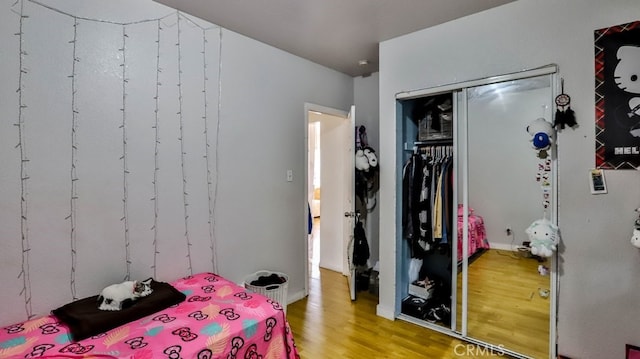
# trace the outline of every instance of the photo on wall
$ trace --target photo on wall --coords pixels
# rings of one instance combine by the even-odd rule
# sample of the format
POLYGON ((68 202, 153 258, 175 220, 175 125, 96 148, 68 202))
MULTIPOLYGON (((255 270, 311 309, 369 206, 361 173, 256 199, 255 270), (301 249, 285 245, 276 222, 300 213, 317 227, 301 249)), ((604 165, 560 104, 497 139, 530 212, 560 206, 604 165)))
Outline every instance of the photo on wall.
POLYGON ((629 23, 596 30, 594 34, 595 58, 596 149, 596 167, 603 169, 635 169, 640 168, 640 21, 629 23))

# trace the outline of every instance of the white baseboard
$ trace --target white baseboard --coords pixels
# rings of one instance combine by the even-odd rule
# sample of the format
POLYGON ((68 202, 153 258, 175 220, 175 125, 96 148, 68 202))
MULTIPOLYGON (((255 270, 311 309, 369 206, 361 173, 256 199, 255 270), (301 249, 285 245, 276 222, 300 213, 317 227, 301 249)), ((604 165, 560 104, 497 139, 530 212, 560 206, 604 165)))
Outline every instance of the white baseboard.
POLYGON ((514 243, 514 245, 505 243, 499 243, 489 242, 490 248, 490 249, 494 249, 510 251, 517 251, 517 247, 514 243))
POLYGON ((326 263, 321 262, 318 264, 319 268, 327 269, 335 272, 342 273, 343 270, 342 267, 335 266, 335 267, 331 265, 327 265, 326 263))
POLYGON ((290 304, 296 302, 305 298, 305 291, 303 290, 301 290, 294 293, 288 293, 287 296, 287 304, 290 304))
POLYGON ((376 314, 381 317, 391 320, 395 320, 395 314, 394 309, 379 305, 376 306, 376 314))

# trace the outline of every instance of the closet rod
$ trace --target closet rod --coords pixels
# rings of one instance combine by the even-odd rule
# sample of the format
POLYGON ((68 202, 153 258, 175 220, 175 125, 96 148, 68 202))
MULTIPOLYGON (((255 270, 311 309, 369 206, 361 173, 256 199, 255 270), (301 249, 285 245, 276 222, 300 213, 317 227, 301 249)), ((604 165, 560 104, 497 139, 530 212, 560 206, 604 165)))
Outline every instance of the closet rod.
POLYGON ((431 156, 438 155, 438 157, 443 156, 452 156, 454 152, 453 146, 449 145, 436 145, 438 146, 433 146, 419 147, 415 146, 413 150, 414 154, 420 153, 425 154, 431 156))
POLYGON ((437 145, 448 145, 453 146, 453 140, 451 139, 437 139, 439 140, 418 141, 414 141, 412 145, 409 144, 411 143, 405 142, 404 145, 404 150, 407 151, 412 151, 414 147, 439 146, 437 145))

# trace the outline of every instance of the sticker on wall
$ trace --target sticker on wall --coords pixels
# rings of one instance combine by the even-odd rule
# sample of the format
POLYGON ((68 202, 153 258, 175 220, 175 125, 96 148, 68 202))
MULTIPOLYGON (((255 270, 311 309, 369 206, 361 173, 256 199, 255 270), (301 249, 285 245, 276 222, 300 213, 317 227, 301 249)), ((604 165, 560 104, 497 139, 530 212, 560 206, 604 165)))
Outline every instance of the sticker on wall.
POLYGON ((589 172, 589 179, 590 189, 592 194, 606 194, 607 192, 606 184, 604 175, 604 171, 600 169, 591 169, 589 172))
POLYGON ((606 169, 640 169, 640 83, 638 79, 640 72, 640 21, 623 24, 594 31, 595 58, 596 152, 596 167, 606 169))

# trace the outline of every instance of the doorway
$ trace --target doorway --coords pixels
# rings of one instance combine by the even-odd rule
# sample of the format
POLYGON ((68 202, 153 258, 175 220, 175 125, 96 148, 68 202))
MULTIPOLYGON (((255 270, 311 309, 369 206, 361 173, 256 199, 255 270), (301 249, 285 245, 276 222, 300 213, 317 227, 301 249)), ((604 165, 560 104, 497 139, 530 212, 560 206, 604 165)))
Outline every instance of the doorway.
POLYGON ((322 114, 310 113, 310 121, 308 125, 308 181, 307 185, 309 208, 309 222, 308 251, 308 270, 312 278, 319 278, 320 243, 321 237, 320 225, 321 215, 321 173, 322 169, 321 162, 322 155, 321 148, 321 118, 322 114))
POLYGON ((305 259, 306 281, 305 291, 309 294, 309 280, 318 280, 322 268, 344 274, 348 273, 346 253, 345 232, 345 198, 353 195, 353 180, 347 187, 345 177, 349 175, 348 168, 352 166, 353 155, 348 155, 348 149, 353 147, 353 127, 347 112, 316 105, 305 104, 305 114, 307 127, 306 142, 307 151, 306 160, 307 167, 306 180, 307 208, 310 212, 308 234, 305 259))

